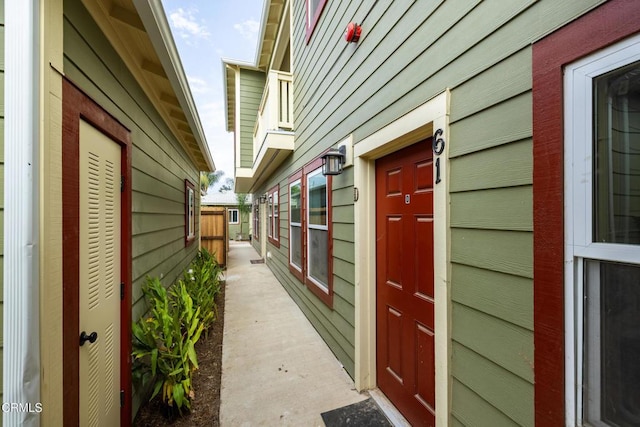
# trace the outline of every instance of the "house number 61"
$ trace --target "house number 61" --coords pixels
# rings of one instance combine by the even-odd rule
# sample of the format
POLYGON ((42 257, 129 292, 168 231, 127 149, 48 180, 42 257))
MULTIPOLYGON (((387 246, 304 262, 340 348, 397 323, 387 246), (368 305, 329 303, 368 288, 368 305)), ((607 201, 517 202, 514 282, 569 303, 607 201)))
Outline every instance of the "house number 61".
MULTIPOLYGON (((440 156, 443 152, 445 147, 445 142, 442 137, 443 133, 444 133, 442 129, 437 129, 434 134, 432 147, 433 151, 436 156, 440 156)), ((436 172, 436 179, 435 184, 441 183, 440 172, 440 158, 438 157, 435 162, 436 172)))

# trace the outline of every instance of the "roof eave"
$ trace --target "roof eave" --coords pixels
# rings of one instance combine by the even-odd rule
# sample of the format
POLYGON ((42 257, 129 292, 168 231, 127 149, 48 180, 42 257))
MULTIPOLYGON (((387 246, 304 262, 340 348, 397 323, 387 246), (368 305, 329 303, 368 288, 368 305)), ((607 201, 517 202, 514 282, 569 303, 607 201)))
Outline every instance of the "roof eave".
POLYGON ((206 140, 202 126, 176 46, 164 10, 160 1, 133 0, 133 2, 170 82, 175 94, 192 130, 193 135, 210 171, 215 171, 215 165, 206 140))

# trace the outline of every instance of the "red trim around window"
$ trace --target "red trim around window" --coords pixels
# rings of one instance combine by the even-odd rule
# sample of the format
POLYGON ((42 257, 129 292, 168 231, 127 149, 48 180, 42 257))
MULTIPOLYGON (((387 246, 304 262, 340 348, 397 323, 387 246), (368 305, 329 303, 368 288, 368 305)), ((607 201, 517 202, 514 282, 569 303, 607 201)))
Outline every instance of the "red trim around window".
POLYGON ((305 14, 306 37, 306 43, 308 44, 321 15, 326 4, 328 0, 320 0, 320 1, 315 11, 311 14, 309 12, 310 0, 305 0, 305 8, 306 16, 305 14), (311 15, 311 20, 309 22, 308 16, 311 15))
MULTIPOLYGON (((333 263, 332 202, 332 177, 327 175, 327 214, 328 236, 328 274, 327 293, 308 277, 307 258, 307 193, 307 187, 306 183, 307 175, 316 170, 322 166, 322 158, 317 158, 289 177, 288 183, 290 184, 300 179, 301 187, 301 257, 302 271, 299 271, 291 262, 289 247, 289 269, 294 276, 301 282, 306 285, 308 289, 330 308, 333 308, 333 263)), ((289 217, 288 226, 290 231, 290 223, 291 213, 290 208, 291 204, 289 201, 289 217)), ((289 185, 288 196, 290 202, 290 187, 289 185)))
POLYGON ((298 180, 301 180, 301 243, 300 241, 301 249, 301 264, 302 271, 298 270, 298 268, 291 263, 291 240, 289 242, 288 258, 289 260, 289 270, 300 282, 304 283, 305 253, 305 248, 304 227, 305 223, 304 219, 306 211, 305 194, 305 186, 302 177, 302 170, 299 170, 290 177, 288 181, 289 186, 288 187, 289 208, 288 221, 289 239, 291 239, 291 196, 290 184, 291 184, 298 180))
POLYGON ((190 180, 186 179, 184 180, 185 186, 185 246, 189 246, 195 241, 196 233, 196 195, 195 188, 194 184, 190 182, 190 180), (189 236, 190 211, 189 190, 193 191, 193 210, 194 218, 193 231, 193 235, 189 236))
POLYGON ((640 9, 636 0, 611 0, 541 40, 533 45, 533 192, 534 214, 534 308, 535 420, 536 426, 564 426, 565 415, 564 314, 564 204, 563 113, 563 66, 640 31, 640 9))
POLYGON ((278 209, 278 216, 276 221, 274 214, 275 210, 273 210, 271 204, 268 202, 267 209, 267 219, 269 222, 268 229, 271 233, 268 233, 268 239, 270 243, 279 248, 280 246, 280 202, 280 197, 279 184, 271 188, 268 192, 268 201, 271 200, 273 197, 273 203, 274 207, 277 203, 278 209), (274 238, 273 233, 273 229, 277 229, 277 234, 274 238))
POLYGON ((307 188, 306 183, 307 175, 322 167, 322 158, 317 158, 303 167, 301 180, 303 183, 302 190, 305 196, 303 199, 304 214, 302 226, 303 231, 302 233, 305 244, 305 251, 303 254, 303 260, 305 283, 310 291, 326 304, 329 308, 333 308, 333 259, 332 255, 333 251, 332 227, 332 176, 326 176, 327 182, 327 213, 328 243, 328 267, 327 282, 328 293, 321 288, 309 277, 307 265, 308 260, 306 256, 307 228, 306 213, 308 208, 306 197, 307 188))

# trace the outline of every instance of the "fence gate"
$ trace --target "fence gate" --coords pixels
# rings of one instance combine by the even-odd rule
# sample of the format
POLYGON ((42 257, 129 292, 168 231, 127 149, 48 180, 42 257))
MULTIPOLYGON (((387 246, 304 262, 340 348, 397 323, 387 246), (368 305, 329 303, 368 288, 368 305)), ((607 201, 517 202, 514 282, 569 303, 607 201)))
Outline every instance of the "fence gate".
POLYGON ((228 247, 228 242, 227 233, 228 227, 227 210, 223 207, 215 207, 201 206, 201 245, 216 257, 218 263, 222 266, 226 266, 228 247))

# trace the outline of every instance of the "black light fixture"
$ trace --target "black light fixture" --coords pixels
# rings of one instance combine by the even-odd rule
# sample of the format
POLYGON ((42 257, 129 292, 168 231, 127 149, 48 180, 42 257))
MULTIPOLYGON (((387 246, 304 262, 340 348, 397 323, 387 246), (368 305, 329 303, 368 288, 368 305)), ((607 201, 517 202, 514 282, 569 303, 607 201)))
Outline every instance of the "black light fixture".
POLYGON ((264 194, 260 196, 259 199, 260 204, 265 204, 267 200, 267 196, 268 195, 264 194))
POLYGON ((338 175, 342 173, 343 168, 346 158, 346 146, 342 145, 338 149, 332 148, 327 151, 322 157, 322 171, 323 175, 338 175))

